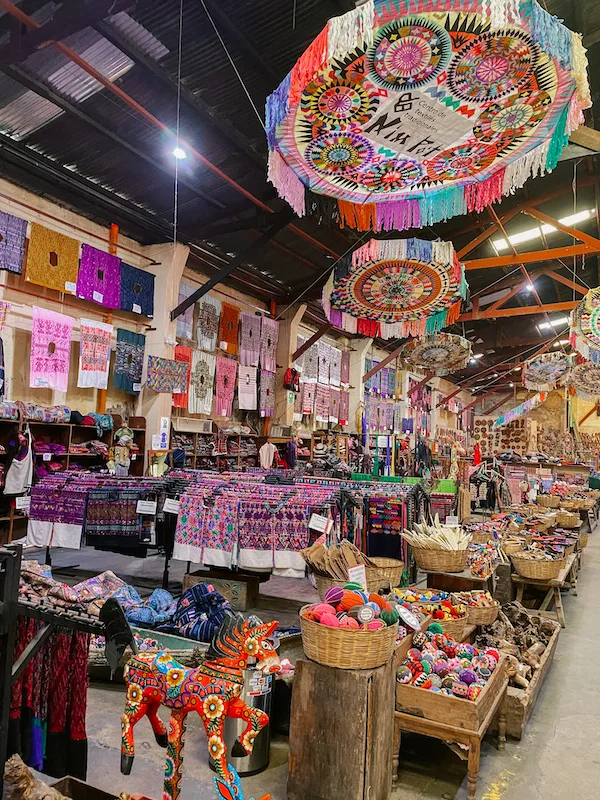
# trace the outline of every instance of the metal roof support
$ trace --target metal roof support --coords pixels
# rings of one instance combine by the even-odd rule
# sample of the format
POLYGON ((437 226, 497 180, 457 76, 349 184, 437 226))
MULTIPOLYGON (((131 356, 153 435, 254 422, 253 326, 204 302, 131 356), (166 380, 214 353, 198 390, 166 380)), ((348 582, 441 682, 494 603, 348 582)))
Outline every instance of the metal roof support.
POLYGON ((533 263, 553 260, 585 254, 587 255, 600 252, 600 246, 594 247, 585 244, 581 244, 545 250, 521 253, 517 255, 499 256, 465 261, 464 266, 467 271, 508 266, 519 266, 523 263, 533 263))
POLYGON ((334 326, 330 323, 325 323, 305 342, 294 352, 291 359, 292 363, 294 362, 315 344, 319 340, 334 326))
POLYGON ((402 344, 395 349, 387 356, 364 375, 361 382, 365 383, 375 374, 380 370, 385 367, 393 360, 398 357, 401 351, 404 346, 405 342, 403 340, 402 344))
POLYGON ((488 319, 496 319, 504 317, 510 317, 542 313, 554 311, 567 311, 572 309, 577 306, 579 301, 566 301, 538 306, 529 306, 495 310, 490 313, 489 309, 476 312, 468 312, 460 315, 456 321, 458 322, 488 319))
POLYGON ((600 407, 600 403, 595 403, 591 410, 586 413, 578 422, 578 426, 580 426, 600 407))
POLYGON ((490 414, 496 410, 501 406, 509 399, 514 395, 512 391, 502 397, 502 399, 491 408, 484 411, 485 415, 490 414))

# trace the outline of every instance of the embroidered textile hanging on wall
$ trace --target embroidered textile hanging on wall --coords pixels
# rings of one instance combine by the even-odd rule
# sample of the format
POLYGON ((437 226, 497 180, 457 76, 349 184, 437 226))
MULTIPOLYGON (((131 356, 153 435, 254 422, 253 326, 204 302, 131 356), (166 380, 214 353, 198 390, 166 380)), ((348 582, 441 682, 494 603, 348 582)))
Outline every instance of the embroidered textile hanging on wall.
POLYGON ((117 340, 114 371, 113 376, 113 383, 116 388, 121 389, 130 394, 136 395, 140 394, 144 360, 145 344, 145 336, 125 329, 117 329, 117 340))
POLYGON ((240 365, 238 368, 238 405, 240 410, 257 410, 257 367, 253 366, 244 366, 240 365))
POLYGON ((49 388, 65 392, 68 386, 72 329, 74 322, 73 318, 48 310, 33 306, 33 316, 30 363, 30 388, 49 388))
POLYGON ((330 377, 329 375, 330 386, 339 387, 341 382, 341 363, 342 351, 331 345, 330 352, 330 377))
POLYGON ((315 420, 321 422, 329 422, 329 413, 330 397, 329 386, 325 386, 317 383, 315 394, 315 420))
POLYGON ((317 343, 318 361, 318 383, 324 385, 329 385, 330 379, 331 346, 321 340, 317 343))
POLYGON ((339 424, 343 426, 347 426, 349 421, 349 407, 350 393, 346 391, 342 390, 340 394, 339 419, 339 424))
POLYGON ((77 386, 83 388, 90 388, 107 389, 108 373, 110 361, 111 342, 113 331, 113 325, 92 320, 80 319, 80 353, 78 379, 77 386))
POLYGON ((265 370, 275 374, 277 365, 276 360, 279 326, 279 322, 270 318, 262 317, 260 359, 261 369, 265 370))
POLYGON ((223 356, 216 356, 216 416, 231 417, 233 399, 236 385, 237 361, 223 356))
POLYGON ((79 264, 79 242, 64 235, 48 229, 36 223, 31 223, 31 228, 27 255, 25 279, 29 282, 59 291, 75 294, 79 264))
POLYGON ((316 384, 314 383, 304 383, 302 387, 302 410, 303 414, 314 414, 314 408, 316 384))
MULTIPOLYGON (((184 313, 177 317, 176 322, 176 337, 185 339, 192 340, 193 336, 193 317, 195 304, 192 304, 184 313)), ((177 306, 185 300, 196 290, 196 286, 180 280, 178 292, 178 301, 177 306)))
POLYGON ((259 411, 260 417, 269 417, 273 416, 275 408, 275 373, 261 369, 260 374, 260 394, 259 411))
POLYGON ((148 361, 147 379, 146 384, 147 388, 157 392, 166 393, 185 393, 187 387, 189 366, 186 362, 172 360, 150 355, 148 361))
POLYGON ((341 356, 340 377, 341 385, 345 387, 349 386, 350 380, 350 351, 343 351, 341 356))
POLYGON ((472 344, 464 337, 444 332, 412 340, 406 344, 401 352, 401 358, 408 366, 432 372, 437 376, 443 376, 465 368, 472 355, 472 344))
POLYGON ((133 312, 147 317, 152 318, 154 313, 155 276, 150 272, 136 268, 122 262, 120 272, 120 309, 133 312))
POLYGON ((239 308, 226 303, 222 303, 219 333, 219 348, 232 355, 238 355, 238 328, 240 312, 239 308))
POLYGON ((19 274, 22 272, 27 230, 27 221, 19 218, 8 213, 0 211, 0 269, 19 274))
MULTIPOLYGON (((297 370, 299 373, 303 373, 305 353, 303 353, 294 363, 293 368, 297 370)), ((296 350, 300 349, 301 347, 307 340, 304 336, 297 335, 296 344, 296 350)))
POLYGON ((185 346, 179 345, 175 347, 174 354, 176 362, 177 361, 183 362, 188 365, 187 382, 184 392, 174 392, 172 402, 173 407, 180 408, 188 408, 188 397, 192 359, 192 349, 185 346))
POLYGON ((314 344, 304 353, 304 360, 302 376, 304 382, 315 384, 317 383, 319 366, 319 359, 318 344, 314 344))
POLYGON ((330 387, 329 394, 330 401, 329 402, 329 422, 336 424, 339 422, 340 410, 340 390, 334 387, 330 387))
POLYGON ((261 318, 255 314, 245 313, 241 313, 241 333, 240 356, 240 366, 257 367, 259 363, 259 359, 261 348, 261 318))
POLYGON ((267 100, 266 127, 270 152, 268 178, 300 217, 309 211, 339 220, 340 225, 366 230, 402 230, 421 227, 483 208, 520 188, 530 178, 554 169, 572 131, 584 122, 582 110, 591 106, 585 50, 580 35, 571 32, 533 0, 459 3, 455 0, 369 1, 330 21, 267 100))
POLYGON ((78 297, 98 304, 108 308, 119 308, 121 297, 120 277, 121 273, 121 262, 119 258, 106 252, 83 243, 81 251, 81 259, 77 281, 77 287, 76 292, 78 297))
POLYGON ((221 301, 217 298, 205 295, 198 303, 199 307, 198 322, 197 328, 198 348, 210 352, 214 351, 216 345, 221 309, 221 301))
POLYGON ((198 350, 194 350, 192 354, 192 361, 190 381, 188 396, 188 409, 190 413, 210 415, 212 406, 215 375, 216 359, 215 355, 198 350))

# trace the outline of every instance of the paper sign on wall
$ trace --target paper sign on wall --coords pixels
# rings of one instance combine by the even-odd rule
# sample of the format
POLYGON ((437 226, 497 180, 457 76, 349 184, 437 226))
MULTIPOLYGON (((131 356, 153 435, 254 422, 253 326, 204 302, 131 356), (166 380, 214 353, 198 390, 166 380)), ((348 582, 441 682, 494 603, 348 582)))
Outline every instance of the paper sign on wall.
POLYGON ((153 434, 152 437, 152 449, 154 450, 158 450, 162 449, 161 446, 161 438, 160 434, 153 434))
POLYGON ((363 564, 348 568, 348 576, 350 582, 355 582, 359 584, 366 590, 367 588, 366 568, 364 564, 363 564))
POLYGON ((25 512, 23 513, 28 513, 30 508, 31 498, 30 496, 26 496, 22 497, 16 497, 16 509, 25 512))
POLYGON ((52 453, 48 453, 50 452, 46 453, 43 453, 43 460, 44 462, 48 462, 51 461, 52 457, 52 453))
POLYGON ((140 305, 138 304, 133 304, 132 306, 132 310, 134 313, 141 314, 142 310, 140 305))

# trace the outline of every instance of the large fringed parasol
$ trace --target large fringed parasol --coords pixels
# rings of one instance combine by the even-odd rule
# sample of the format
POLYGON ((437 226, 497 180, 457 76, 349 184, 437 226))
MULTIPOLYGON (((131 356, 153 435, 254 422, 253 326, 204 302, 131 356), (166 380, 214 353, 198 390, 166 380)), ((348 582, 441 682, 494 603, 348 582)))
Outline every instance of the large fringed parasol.
POLYGON ((269 147, 269 179, 300 217, 310 210, 339 219, 341 226, 378 230, 417 228, 482 208, 523 186, 528 179, 554 169, 572 131, 583 122, 582 110, 591 105, 585 52, 581 38, 531 0, 369 0, 354 10, 329 22, 267 101, 266 124, 269 147))
POLYGON ((456 320, 468 291, 463 265, 459 263, 451 243, 416 239, 398 240, 377 240, 373 239, 344 258, 337 264, 323 290, 322 303, 328 320, 337 327, 352 333, 381 338, 401 338, 435 333, 456 320))
POLYGON ((578 306, 573 311, 571 316, 570 343, 584 358, 596 363, 600 363, 600 288, 590 289, 578 306))
POLYGON ((549 392, 560 384, 565 383, 568 379, 571 363, 570 357, 562 352, 550 352, 534 356, 526 361, 522 373, 522 383, 528 389, 540 392, 549 392))
POLYGON ((572 369, 570 377, 570 384, 575 389, 577 396, 585 400, 596 402, 600 401, 600 365, 581 359, 577 365, 572 369))
POLYGON ((412 340, 405 345, 401 353, 402 360, 409 366, 432 372, 437 376, 443 376, 462 369, 467 365, 472 354, 472 345, 467 339, 461 336, 442 332, 412 340))

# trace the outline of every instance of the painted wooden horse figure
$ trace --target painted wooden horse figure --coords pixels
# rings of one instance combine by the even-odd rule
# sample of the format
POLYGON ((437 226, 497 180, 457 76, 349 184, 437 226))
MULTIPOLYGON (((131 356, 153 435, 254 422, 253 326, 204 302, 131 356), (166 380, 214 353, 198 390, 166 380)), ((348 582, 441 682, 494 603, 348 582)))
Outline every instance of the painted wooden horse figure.
POLYGON ((225 717, 247 720, 247 725, 241 737, 232 747, 232 756, 237 757, 251 754, 256 737, 268 722, 268 716, 261 710, 247 706, 240 697, 244 681, 243 671, 247 668, 249 658, 256 660, 255 668, 267 674, 278 672, 280 668, 279 658, 270 640, 277 626, 277 622, 264 624, 255 617, 246 620, 240 615, 228 614, 208 649, 200 665, 194 669, 184 668, 166 650, 156 654, 140 653, 130 659, 124 668, 127 696, 122 722, 121 773, 130 774, 134 758, 134 726, 144 716, 148 717, 158 744, 167 747, 163 800, 178 800, 180 793, 187 714, 195 710, 202 719, 208 739, 208 748, 218 777, 228 785, 235 786, 236 774, 228 769, 226 749, 223 733, 225 717), (161 704, 172 710, 168 733, 157 712, 161 704))

